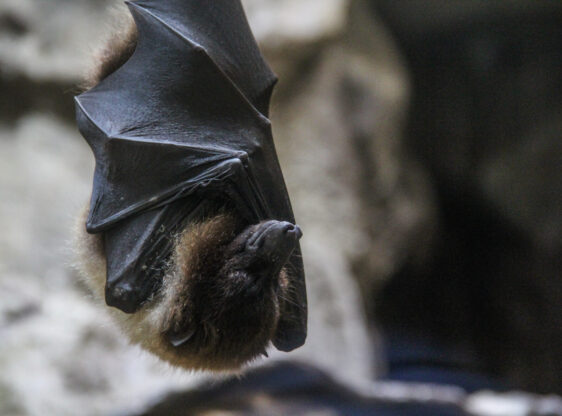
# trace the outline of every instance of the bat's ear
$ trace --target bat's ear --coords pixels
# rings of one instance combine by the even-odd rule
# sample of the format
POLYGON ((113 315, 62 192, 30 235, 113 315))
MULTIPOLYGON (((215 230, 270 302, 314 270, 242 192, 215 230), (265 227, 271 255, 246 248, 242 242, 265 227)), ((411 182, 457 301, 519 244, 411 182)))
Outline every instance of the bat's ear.
MULTIPOLYGON (((289 280, 293 286, 289 291, 290 301, 283 302, 281 306, 281 314, 273 340, 274 345, 279 351, 289 352, 303 345, 307 336, 307 312, 306 291, 304 285, 304 280, 290 279, 289 280)), ((300 256, 300 248, 297 242, 296 255, 294 251, 292 256, 300 256)), ((296 276, 302 276, 302 273, 296 276)))
POLYGON ((288 323, 288 318, 282 316, 279 322, 273 341, 274 346, 280 351, 289 352, 303 345, 306 339, 306 331, 303 331, 299 328, 295 328, 295 325, 291 322, 288 323))
POLYGON ((194 328, 186 327, 179 330, 171 329, 165 332, 164 336, 174 347, 178 347, 183 345, 187 343, 193 336, 196 332, 194 328))

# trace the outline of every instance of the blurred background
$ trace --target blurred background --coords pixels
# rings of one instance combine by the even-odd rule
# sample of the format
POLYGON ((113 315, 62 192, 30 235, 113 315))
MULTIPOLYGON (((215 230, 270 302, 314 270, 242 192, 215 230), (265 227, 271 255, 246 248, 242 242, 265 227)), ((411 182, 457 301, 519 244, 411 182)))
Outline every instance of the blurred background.
MULTIPOLYGON (((271 105, 274 136, 297 220, 306 233, 302 241, 309 300, 309 336, 305 346, 289 355, 273 351, 267 363, 290 360, 314 365, 341 384, 357 390, 415 382, 457 387, 452 401, 469 414, 506 415, 562 415, 562 327, 562 2, 542 0, 243 0, 251 26, 268 61, 280 79, 271 105), (482 389, 496 391, 499 396, 477 396, 482 389), (510 391, 527 391, 512 397, 510 391)), ((0 0, 0 390, 0 415, 109 415, 138 413, 170 392, 197 388, 210 376, 176 371, 127 343, 79 281, 73 268, 72 231, 77 214, 88 201, 94 165, 93 156, 74 125, 73 94, 91 62, 92 51, 118 27, 124 8, 118 0, 0 0)), ((393 389, 394 396, 408 396, 408 390, 393 389)))

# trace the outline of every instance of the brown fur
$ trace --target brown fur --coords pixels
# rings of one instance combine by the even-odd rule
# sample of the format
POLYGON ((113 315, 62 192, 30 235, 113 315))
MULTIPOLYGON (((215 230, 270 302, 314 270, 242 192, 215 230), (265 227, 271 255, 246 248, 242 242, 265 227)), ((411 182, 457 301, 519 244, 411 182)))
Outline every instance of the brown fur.
MULTIPOLYGON (((175 366, 193 370, 235 371, 264 352, 274 335, 280 312, 279 301, 284 298, 288 289, 288 276, 283 268, 273 285, 251 301, 241 303, 242 307, 236 306, 236 297, 240 289, 236 272, 229 269, 232 254, 228 248, 236 234, 237 226, 235 218, 228 214, 219 214, 201 223, 188 226, 178 238, 170 272, 165 276, 164 285, 157 295, 134 314, 126 314, 115 308, 109 308, 110 312, 127 334, 130 340, 175 366), (193 338, 184 345, 175 348, 166 337, 167 331, 189 327, 195 331, 193 338)), ((84 225, 87 211, 79 219, 75 244, 79 259, 77 267, 97 299, 103 302, 105 281, 105 262, 101 235, 91 235, 86 233, 84 225)))
POLYGON ((138 32, 134 21, 130 18, 127 24, 116 31, 103 46, 94 55, 94 64, 91 70, 86 74, 86 78, 80 87, 85 91, 95 86, 114 72, 126 62, 133 54, 136 48, 138 39, 138 32))

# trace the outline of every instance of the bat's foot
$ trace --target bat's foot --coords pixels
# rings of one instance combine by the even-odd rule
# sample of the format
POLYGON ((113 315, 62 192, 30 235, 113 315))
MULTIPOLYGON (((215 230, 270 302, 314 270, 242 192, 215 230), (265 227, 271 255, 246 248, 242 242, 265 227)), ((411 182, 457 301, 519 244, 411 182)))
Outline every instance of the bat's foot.
POLYGON ((137 291, 128 283, 118 283, 118 284, 106 286, 105 295, 106 304, 111 307, 115 307, 126 313, 130 314, 136 312, 142 304, 142 300, 137 291))

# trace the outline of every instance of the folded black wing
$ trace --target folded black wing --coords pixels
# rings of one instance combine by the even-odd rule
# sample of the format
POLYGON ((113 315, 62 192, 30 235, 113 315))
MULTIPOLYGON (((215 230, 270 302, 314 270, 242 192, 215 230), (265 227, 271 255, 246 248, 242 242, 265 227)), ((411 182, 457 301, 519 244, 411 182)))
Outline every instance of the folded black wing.
MULTIPOLYGON (((76 98, 78 126, 93 150, 96 160, 93 190, 87 228, 91 233, 104 232, 108 262, 108 302, 128 312, 134 311, 152 294, 154 278, 149 279, 170 254, 171 242, 163 230, 172 231, 193 217, 205 202, 205 193, 227 197, 249 221, 256 222, 262 219, 295 220, 276 155, 267 114, 270 97, 276 78, 262 58, 248 25, 239 0, 153 0, 128 3, 139 33, 137 48, 131 58, 120 68, 92 89, 76 98)), ((306 335, 306 295, 300 249, 297 249, 289 262, 296 279, 291 309, 280 323, 275 343, 279 349, 288 350, 301 346, 306 335)))

